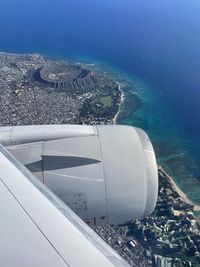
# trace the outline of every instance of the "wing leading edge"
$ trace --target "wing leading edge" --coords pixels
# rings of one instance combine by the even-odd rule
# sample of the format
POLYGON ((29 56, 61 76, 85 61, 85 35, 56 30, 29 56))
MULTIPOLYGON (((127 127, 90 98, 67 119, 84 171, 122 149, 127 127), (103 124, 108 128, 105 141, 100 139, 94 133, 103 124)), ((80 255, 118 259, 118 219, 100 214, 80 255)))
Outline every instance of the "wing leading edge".
POLYGON ((130 266, 97 235, 69 208, 62 202, 47 188, 43 185, 20 163, 0 144, 0 212, 1 216, 0 225, 0 266, 25 267, 49 267, 78 266, 121 266, 130 266))

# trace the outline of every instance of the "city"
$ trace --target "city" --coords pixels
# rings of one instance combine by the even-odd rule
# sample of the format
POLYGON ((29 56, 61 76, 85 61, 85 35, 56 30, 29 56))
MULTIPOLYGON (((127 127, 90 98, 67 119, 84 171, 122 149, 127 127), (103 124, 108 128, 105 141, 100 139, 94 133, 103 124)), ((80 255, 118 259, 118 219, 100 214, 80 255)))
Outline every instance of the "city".
POLYGON ((133 266, 167 266, 172 267, 177 266, 200 266, 200 228, 199 219, 195 217, 194 206, 184 202, 182 198, 180 197, 171 183, 166 173, 159 167, 159 194, 156 208, 153 214, 149 217, 138 220, 126 225, 118 227, 114 226, 96 227, 95 231, 115 249, 133 266))
POLYGON ((53 88, 47 84, 42 82, 38 79, 36 74, 42 67, 52 63, 58 62, 46 59, 37 54, 31 55, 22 55, 0 54, 0 86, 1 90, 0 103, 0 125, 17 125, 40 124, 61 124, 65 123, 76 124, 111 124, 114 117, 118 110, 121 99, 121 91, 117 83, 105 75, 96 74, 94 83, 85 82, 85 85, 79 83, 72 87, 67 88, 53 88))

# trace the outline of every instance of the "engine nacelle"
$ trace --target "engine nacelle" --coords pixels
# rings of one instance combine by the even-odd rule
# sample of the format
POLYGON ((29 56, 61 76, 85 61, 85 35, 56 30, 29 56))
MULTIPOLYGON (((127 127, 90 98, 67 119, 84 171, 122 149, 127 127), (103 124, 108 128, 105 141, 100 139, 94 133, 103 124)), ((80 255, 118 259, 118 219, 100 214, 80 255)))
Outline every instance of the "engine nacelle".
MULTIPOLYGON (((158 181, 157 166, 155 156, 151 142, 145 132, 137 128, 115 125, 117 126, 68 126, 76 133, 76 127, 83 129, 84 135, 80 134, 66 134, 66 138, 54 140, 42 138, 49 141, 43 141, 34 143, 22 144, 15 145, 8 148, 10 152, 28 168, 39 179, 58 196, 82 218, 88 223, 93 224, 120 224, 149 215, 154 210, 157 198, 158 188, 158 181), (87 128, 89 132, 87 135, 87 128)), ((56 126, 49 126, 49 134, 53 135, 56 126)), ((47 127, 45 126, 33 126, 37 133, 36 127, 47 127)), ((22 138, 19 143, 23 143, 22 138)))

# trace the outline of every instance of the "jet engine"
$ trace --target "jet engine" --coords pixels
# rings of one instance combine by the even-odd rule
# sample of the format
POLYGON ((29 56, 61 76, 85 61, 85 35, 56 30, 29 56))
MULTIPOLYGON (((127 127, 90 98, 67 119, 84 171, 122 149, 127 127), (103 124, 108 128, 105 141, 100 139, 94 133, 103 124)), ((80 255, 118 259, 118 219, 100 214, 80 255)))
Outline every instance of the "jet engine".
POLYGON ((93 224, 121 224, 149 215, 154 209, 156 204, 158 189, 158 181, 157 166, 154 151, 151 143, 146 133, 140 129, 128 126, 104 126, 53 125, 49 126, 37 126, 5 127, 3 132, 0 132, 0 139, 3 144, 7 145, 8 150, 21 162, 44 184, 49 188, 84 220, 88 223, 93 224))

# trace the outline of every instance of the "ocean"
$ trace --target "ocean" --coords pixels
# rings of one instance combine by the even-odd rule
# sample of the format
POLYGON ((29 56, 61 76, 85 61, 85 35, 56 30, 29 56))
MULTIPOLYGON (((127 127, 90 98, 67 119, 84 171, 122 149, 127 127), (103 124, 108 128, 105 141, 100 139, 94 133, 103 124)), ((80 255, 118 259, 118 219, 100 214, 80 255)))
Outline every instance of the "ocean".
POLYGON ((200 2, 196 0, 187 1, 181 0, 153 0, 149 1, 141 0, 60 0, 56 1, 50 0, 0 0, 0 51, 15 53, 40 53, 49 57, 68 58, 94 63, 114 76, 123 84, 126 97, 117 123, 139 126, 148 132, 154 144, 159 163, 163 165, 174 178, 178 184, 194 202, 200 204, 200 157, 199 153, 200 143, 200 29, 200 2))

